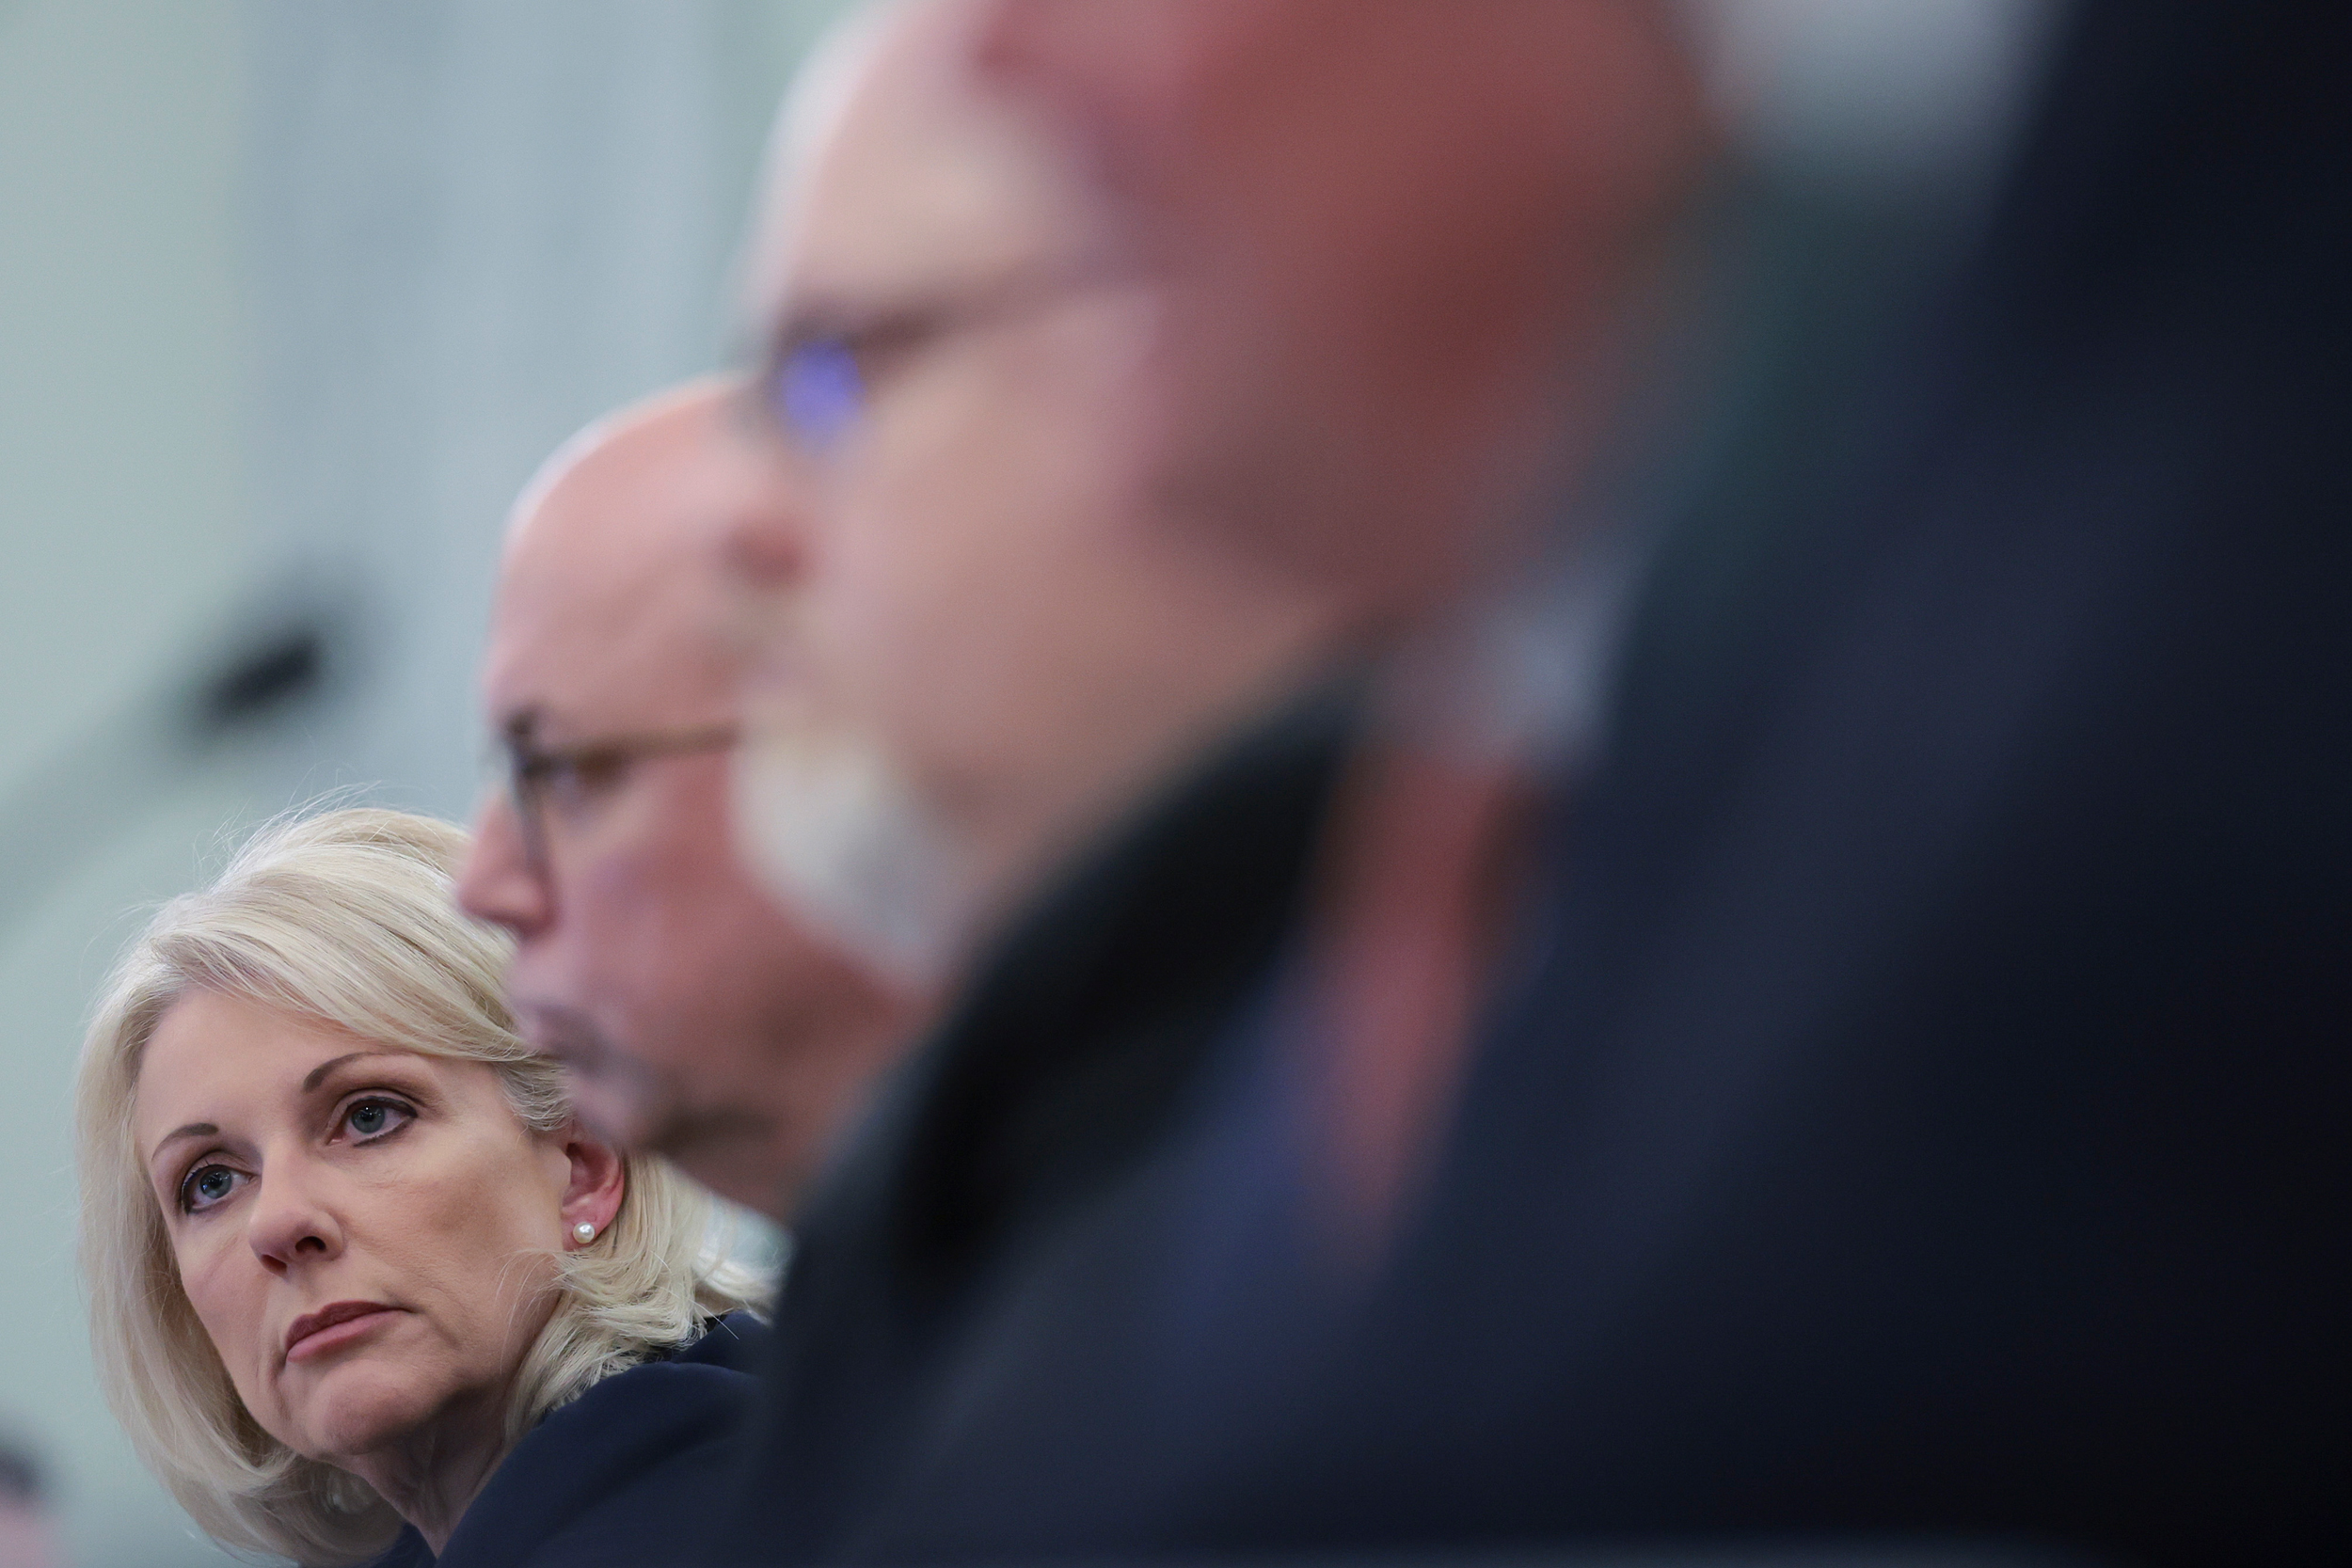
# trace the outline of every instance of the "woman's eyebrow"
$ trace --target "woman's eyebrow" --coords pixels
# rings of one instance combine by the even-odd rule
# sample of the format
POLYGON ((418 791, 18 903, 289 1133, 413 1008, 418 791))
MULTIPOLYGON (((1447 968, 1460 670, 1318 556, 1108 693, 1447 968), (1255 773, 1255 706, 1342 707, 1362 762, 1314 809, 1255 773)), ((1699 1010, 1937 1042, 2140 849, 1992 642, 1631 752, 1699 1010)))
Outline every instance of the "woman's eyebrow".
POLYGON ((172 1131, 160 1139, 149 1155, 151 1165, 160 1154, 165 1147, 176 1140, 185 1137, 206 1137, 218 1135, 218 1125, 207 1122, 197 1122, 184 1125, 172 1131))
POLYGON ((401 1053, 373 1050, 363 1050, 345 1053, 324 1062, 310 1070, 301 1083, 300 1091, 305 1094, 314 1091, 326 1077, 337 1069, 355 1060, 374 1056, 401 1053))

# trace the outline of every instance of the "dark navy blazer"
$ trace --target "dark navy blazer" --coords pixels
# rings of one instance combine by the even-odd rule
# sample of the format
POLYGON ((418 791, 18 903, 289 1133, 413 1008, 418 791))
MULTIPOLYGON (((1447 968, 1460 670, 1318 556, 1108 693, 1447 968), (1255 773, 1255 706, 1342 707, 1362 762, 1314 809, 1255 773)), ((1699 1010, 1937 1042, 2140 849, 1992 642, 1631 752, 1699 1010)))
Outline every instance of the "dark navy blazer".
POLYGON ((752 1403, 770 1330, 749 1313, 739 1311, 720 1319, 703 1338, 664 1358, 612 1375, 545 1418, 505 1458, 463 1516, 438 1559, 412 1526, 370 1568, 518 1568, 659 1562, 684 1557, 726 1491, 739 1424, 752 1403))

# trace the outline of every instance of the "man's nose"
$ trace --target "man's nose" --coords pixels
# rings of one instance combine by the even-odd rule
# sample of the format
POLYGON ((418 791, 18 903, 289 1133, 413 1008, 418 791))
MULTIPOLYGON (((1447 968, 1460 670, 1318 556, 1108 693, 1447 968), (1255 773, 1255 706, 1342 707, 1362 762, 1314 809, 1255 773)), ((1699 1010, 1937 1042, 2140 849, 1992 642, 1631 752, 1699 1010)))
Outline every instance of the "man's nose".
POLYGON ((248 1243, 265 1269, 281 1275, 301 1263, 329 1260, 342 1252, 344 1240, 341 1225, 302 1171, 280 1159, 259 1178, 247 1220, 248 1243))
POLYGON ((551 915, 551 903, 544 879, 530 863, 519 818, 512 801, 501 792, 494 792, 485 800, 477 814, 469 852, 461 867, 456 884, 456 900, 469 916, 526 936, 544 928, 551 915))
POLYGON ((723 524, 717 538, 723 568, 742 587, 756 593, 771 593, 796 587, 807 571, 808 530, 798 507, 775 500, 763 505, 739 507, 723 524))

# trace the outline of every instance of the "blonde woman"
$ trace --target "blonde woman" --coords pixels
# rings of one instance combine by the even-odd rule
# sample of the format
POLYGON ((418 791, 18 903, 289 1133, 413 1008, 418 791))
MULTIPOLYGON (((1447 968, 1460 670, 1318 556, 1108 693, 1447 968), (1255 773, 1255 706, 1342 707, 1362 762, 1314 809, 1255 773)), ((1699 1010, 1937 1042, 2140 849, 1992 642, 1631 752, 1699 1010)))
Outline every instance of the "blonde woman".
POLYGON ((705 1196, 657 1160, 621 1156, 574 1125, 555 1069, 515 1037, 499 995, 505 942, 456 912, 450 885, 467 838, 450 825, 391 812, 347 809, 265 831, 213 885, 165 907, 120 963, 87 1037, 77 1089, 84 1253, 101 1376, 137 1449, 208 1533, 225 1546, 319 1564, 426 1565, 635 1562, 678 1555, 722 1483, 763 1330, 748 1276, 707 1252, 710 1215, 705 1196))

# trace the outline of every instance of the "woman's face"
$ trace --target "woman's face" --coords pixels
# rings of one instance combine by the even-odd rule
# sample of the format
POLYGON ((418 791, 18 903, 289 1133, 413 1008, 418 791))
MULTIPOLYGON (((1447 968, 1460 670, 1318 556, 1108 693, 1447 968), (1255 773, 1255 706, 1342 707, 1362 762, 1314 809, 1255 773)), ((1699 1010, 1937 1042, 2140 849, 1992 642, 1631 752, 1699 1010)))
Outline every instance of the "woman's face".
POLYGON ((513 1374, 550 1312, 554 1259, 577 1219, 610 1222, 575 1143, 529 1132, 510 1108, 490 1066, 389 1049, 232 997, 199 990, 174 1004, 151 1037, 138 1078, 134 1120, 136 1148, 164 1217, 184 1290, 251 1416, 297 1453, 336 1464, 501 1420, 513 1374))

